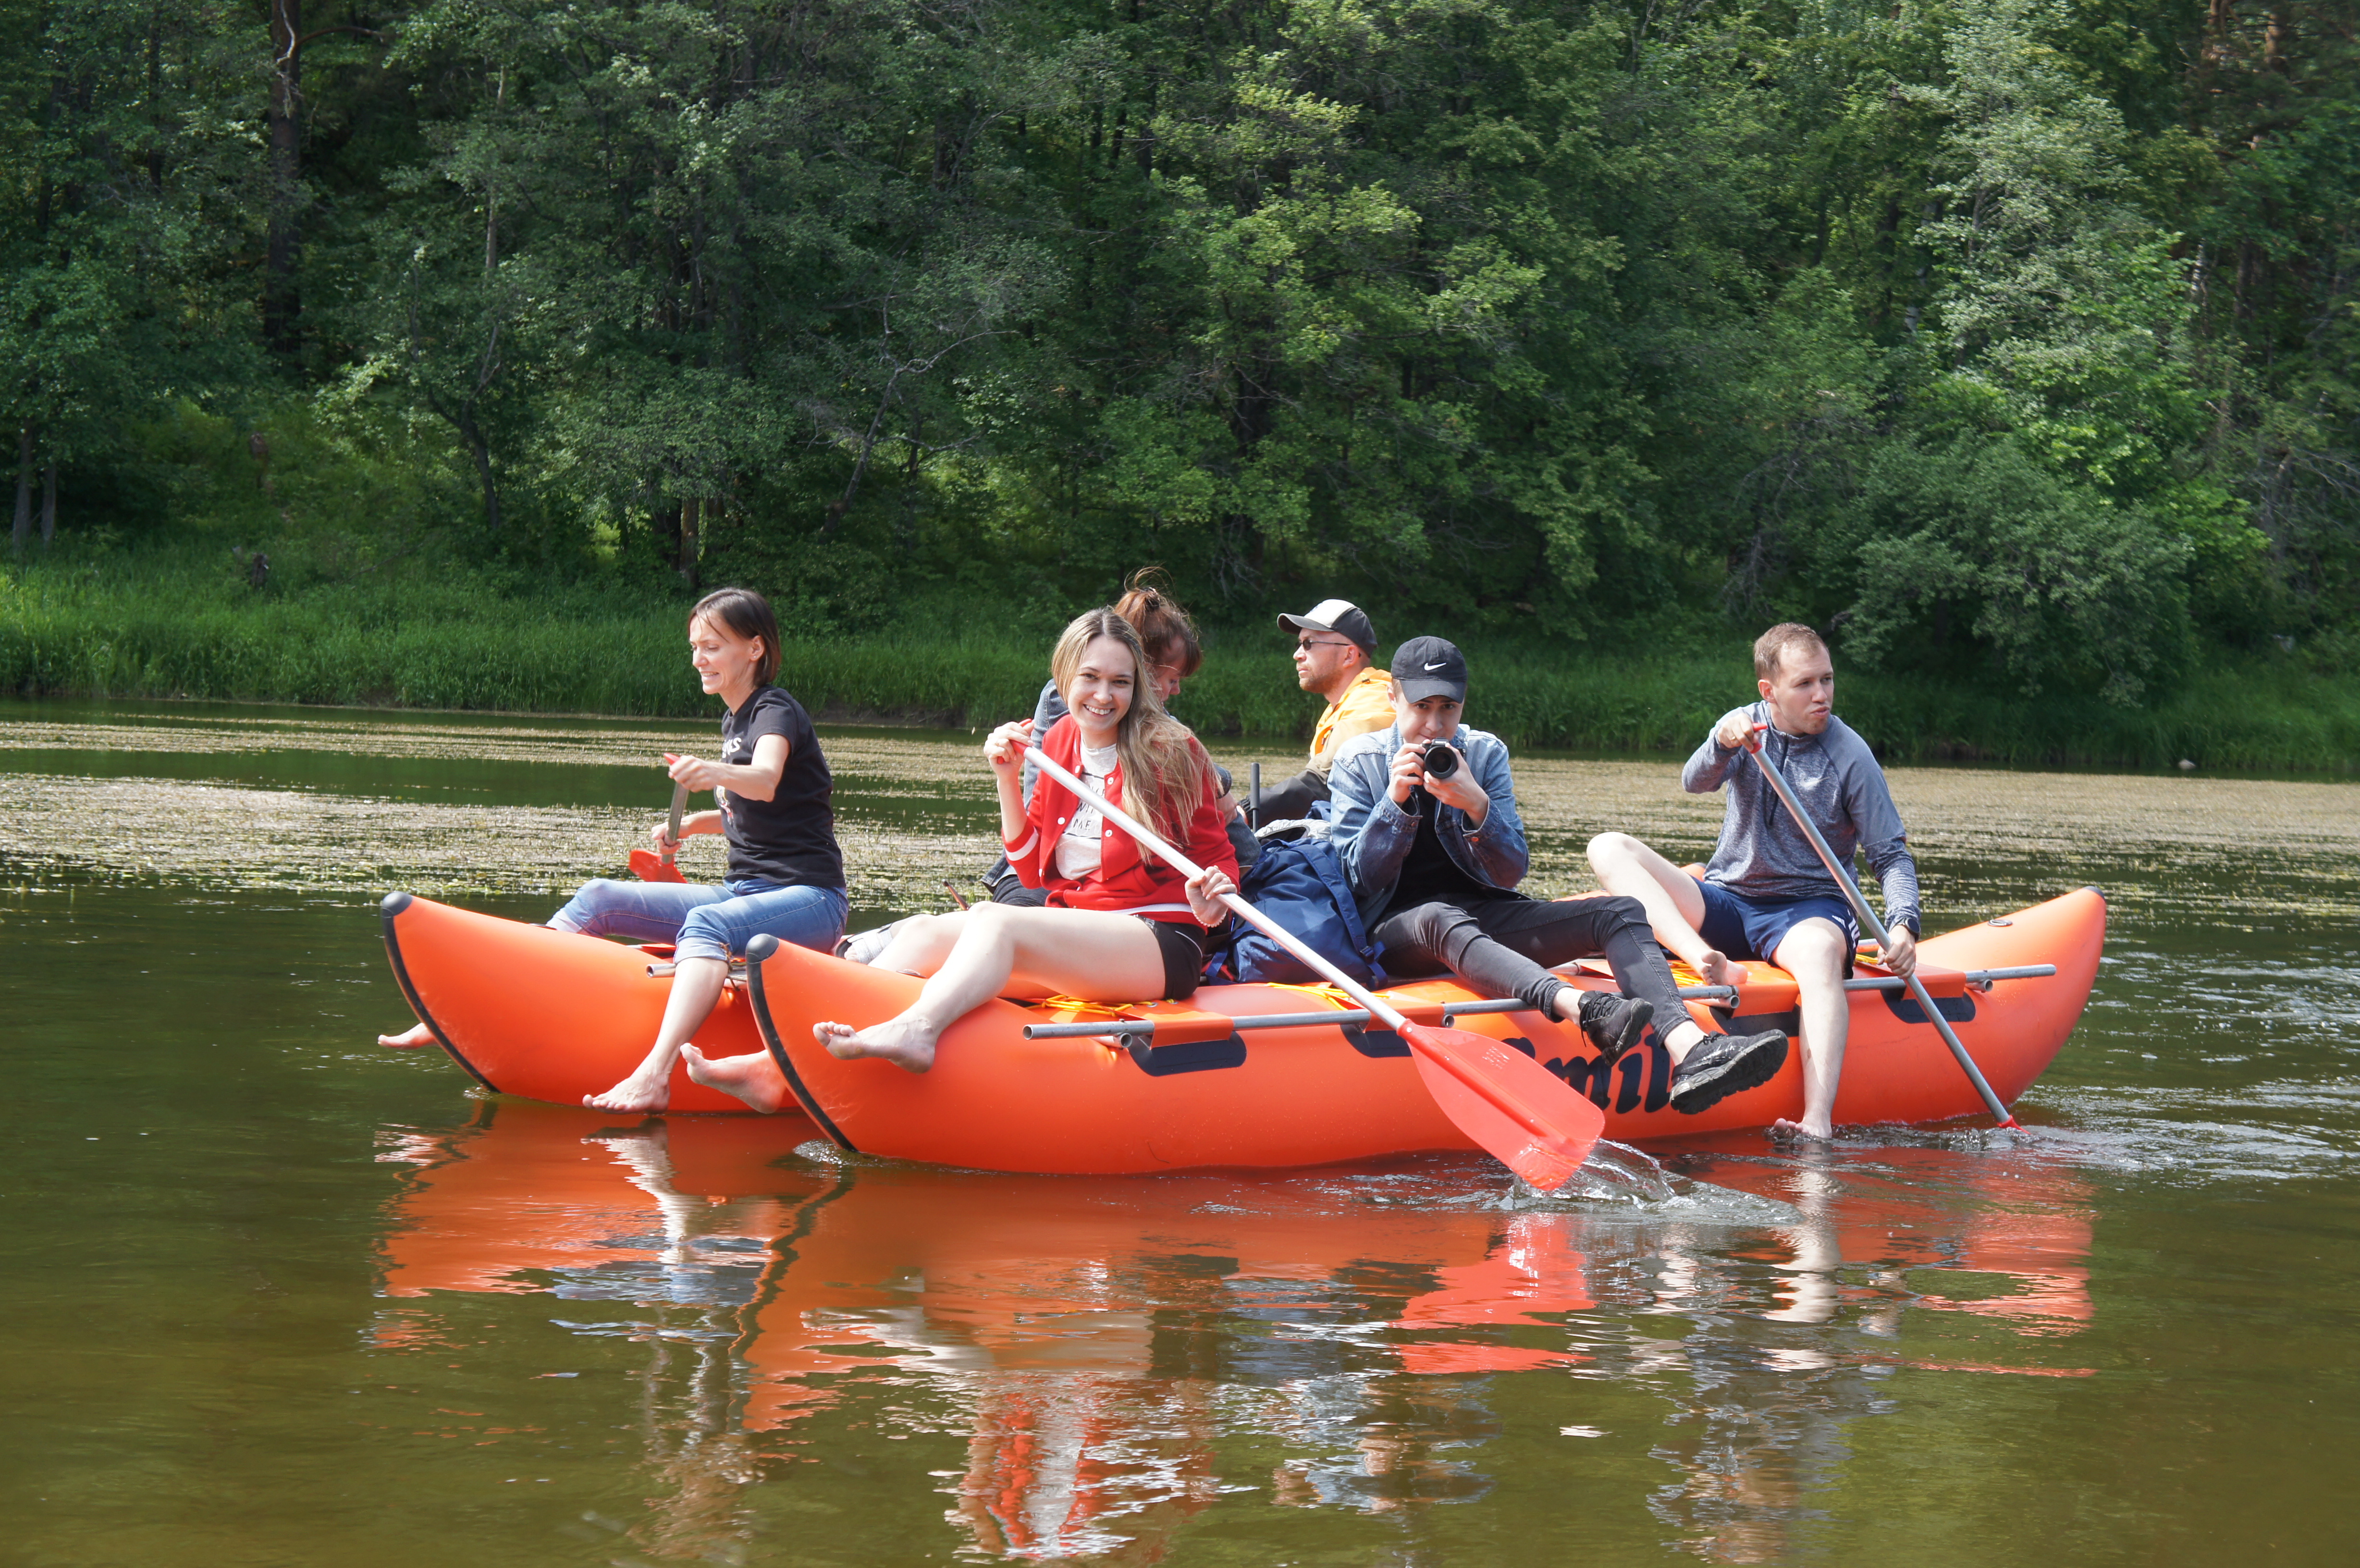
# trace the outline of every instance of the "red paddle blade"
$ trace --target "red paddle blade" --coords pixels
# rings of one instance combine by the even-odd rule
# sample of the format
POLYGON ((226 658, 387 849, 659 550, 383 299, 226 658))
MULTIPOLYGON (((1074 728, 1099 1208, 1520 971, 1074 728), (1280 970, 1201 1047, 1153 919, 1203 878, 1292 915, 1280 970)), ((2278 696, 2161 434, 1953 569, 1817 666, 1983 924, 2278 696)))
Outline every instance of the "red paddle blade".
POLYGON ((686 879, 675 865, 662 861, 654 852, 642 849, 630 852, 628 864, 631 874, 643 882, 657 883, 683 883, 686 879))
POLYGON ((1535 1189, 1548 1192, 1563 1185, 1582 1163, 1603 1129, 1602 1111, 1515 1048, 1467 1030, 1411 1024, 1400 1032, 1412 1048, 1423 1080, 1439 1105, 1459 1128, 1535 1189))

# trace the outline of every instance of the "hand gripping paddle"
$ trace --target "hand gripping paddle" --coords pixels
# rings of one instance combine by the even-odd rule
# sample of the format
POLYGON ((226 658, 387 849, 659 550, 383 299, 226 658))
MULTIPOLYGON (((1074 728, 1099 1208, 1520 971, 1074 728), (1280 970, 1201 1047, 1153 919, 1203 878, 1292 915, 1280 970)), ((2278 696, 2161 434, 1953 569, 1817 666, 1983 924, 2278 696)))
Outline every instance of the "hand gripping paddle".
MULTIPOLYGON (((1422 1079, 1441 1109, 1470 1138, 1502 1160, 1516 1175, 1539 1191, 1555 1191, 1572 1176, 1603 1130, 1603 1112, 1527 1056, 1503 1042, 1460 1029, 1414 1023, 1380 997, 1350 980, 1338 966, 1235 893, 1222 895, 1225 906, 1307 964, 1400 1037, 1410 1048, 1422 1079)), ((1033 746, 1036 766, 1185 877, 1196 877, 1202 870, 1138 820, 1116 807, 1033 746)))
POLYGON ((640 881, 651 883, 684 883, 686 879, 674 864, 679 844, 682 821, 689 791, 685 783, 675 786, 671 804, 667 834, 673 847, 665 851, 661 857, 645 849, 633 850, 628 855, 628 868, 640 881))

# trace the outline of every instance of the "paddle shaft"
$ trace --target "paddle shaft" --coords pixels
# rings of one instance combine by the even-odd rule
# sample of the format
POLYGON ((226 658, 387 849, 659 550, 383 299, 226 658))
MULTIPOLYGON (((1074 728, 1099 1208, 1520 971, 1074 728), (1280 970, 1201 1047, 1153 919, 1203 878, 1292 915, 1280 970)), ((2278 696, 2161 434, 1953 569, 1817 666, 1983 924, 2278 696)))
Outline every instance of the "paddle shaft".
MULTIPOLYGON (((1555 1192, 1591 1152, 1603 1115, 1587 1097, 1576 1095, 1535 1060, 1483 1037, 1415 1024, 1306 942, 1235 893, 1221 893, 1222 906, 1297 957, 1395 1033, 1418 1061, 1418 1073, 1440 1111, 1475 1143, 1544 1192, 1555 1192), (1576 1110, 1568 1125, 1541 1109, 1550 1095, 1563 1095, 1576 1110), (1517 1073, 1539 1079, 1540 1103, 1515 1087, 1517 1073), (1488 1050, 1503 1053, 1503 1063, 1481 1060, 1488 1050)), ((1062 784, 1187 879, 1204 877, 1204 870, 1149 827, 1065 770, 1027 735, 1041 770, 1062 784)))
POLYGON ((686 783, 676 783, 670 806, 667 836, 670 844, 661 855, 661 862, 668 866, 673 864, 678 849, 683 818, 689 792, 686 783))
MULTIPOLYGON (((1777 767, 1771 762, 1757 734, 1747 736, 1746 749, 1811 844, 1819 859, 1847 899, 1862 926, 1885 952, 1891 952, 1890 933, 1837 858, 1777 767)), ((1907 978, 1907 991, 1916 999, 1972 1084, 2000 1126, 2012 1128, 2020 1126, 1996 1094, 1914 970, 1907 978)))
MULTIPOLYGON (((1232 891, 1220 896, 1222 904, 1313 968, 1390 1028, 1398 1030, 1410 1023, 1404 1015, 1353 981, 1331 961, 1232 891)), ((1103 798, 1080 779, 1046 756, 1045 749, 1036 744, 1031 747, 1038 768, 1131 834, 1143 846, 1191 880, 1203 875, 1203 870, 1149 827, 1103 798)))

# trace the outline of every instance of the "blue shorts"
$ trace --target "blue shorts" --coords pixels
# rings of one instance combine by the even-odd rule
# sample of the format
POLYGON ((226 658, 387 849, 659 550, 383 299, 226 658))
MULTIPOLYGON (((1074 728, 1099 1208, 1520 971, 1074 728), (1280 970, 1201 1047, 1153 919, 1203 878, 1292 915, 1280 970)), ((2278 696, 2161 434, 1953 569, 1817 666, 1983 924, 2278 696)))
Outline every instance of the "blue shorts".
POLYGON ((1825 918, 1847 936, 1846 975, 1850 975, 1860 935, 1856 918, 1845 899, 1832 895, 1778 900, 1750 898, 1710 881, 1699 879, 1706 911, 1699 931, 1708 944, 1730 958, 1770 962, 1779 944, 1795 926, 1812 918, 1825 918))

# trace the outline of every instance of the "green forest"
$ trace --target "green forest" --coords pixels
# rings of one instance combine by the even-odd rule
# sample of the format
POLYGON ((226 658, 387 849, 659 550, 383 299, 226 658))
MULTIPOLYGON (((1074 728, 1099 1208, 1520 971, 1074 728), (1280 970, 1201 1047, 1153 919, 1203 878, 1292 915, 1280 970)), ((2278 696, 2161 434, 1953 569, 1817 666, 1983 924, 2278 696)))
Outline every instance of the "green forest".
POLYGON ((0 0, 0 395, 17 450, 10 550, 0 561, 0 690, 693 712, 678 615, 702 585, 748 583, 777 600, 806 693, 847 709, 978 718, 1026 694, 1059 621, 1155 561, 1207 626, 1216 657, 1185 716, 1211 731, 1307 726, 1266 616, 1336 593, 1364 603, 1384 636, 1452 635, 1516 693, 1515 735, 1563 745, 1686 745, 1690 721, 1745 694, 1744 641, 1777 618, 1824 627, 1881 746, 1973 754, 2348 766, 2360 752, 2360 27, 2355 0, 0 0))

